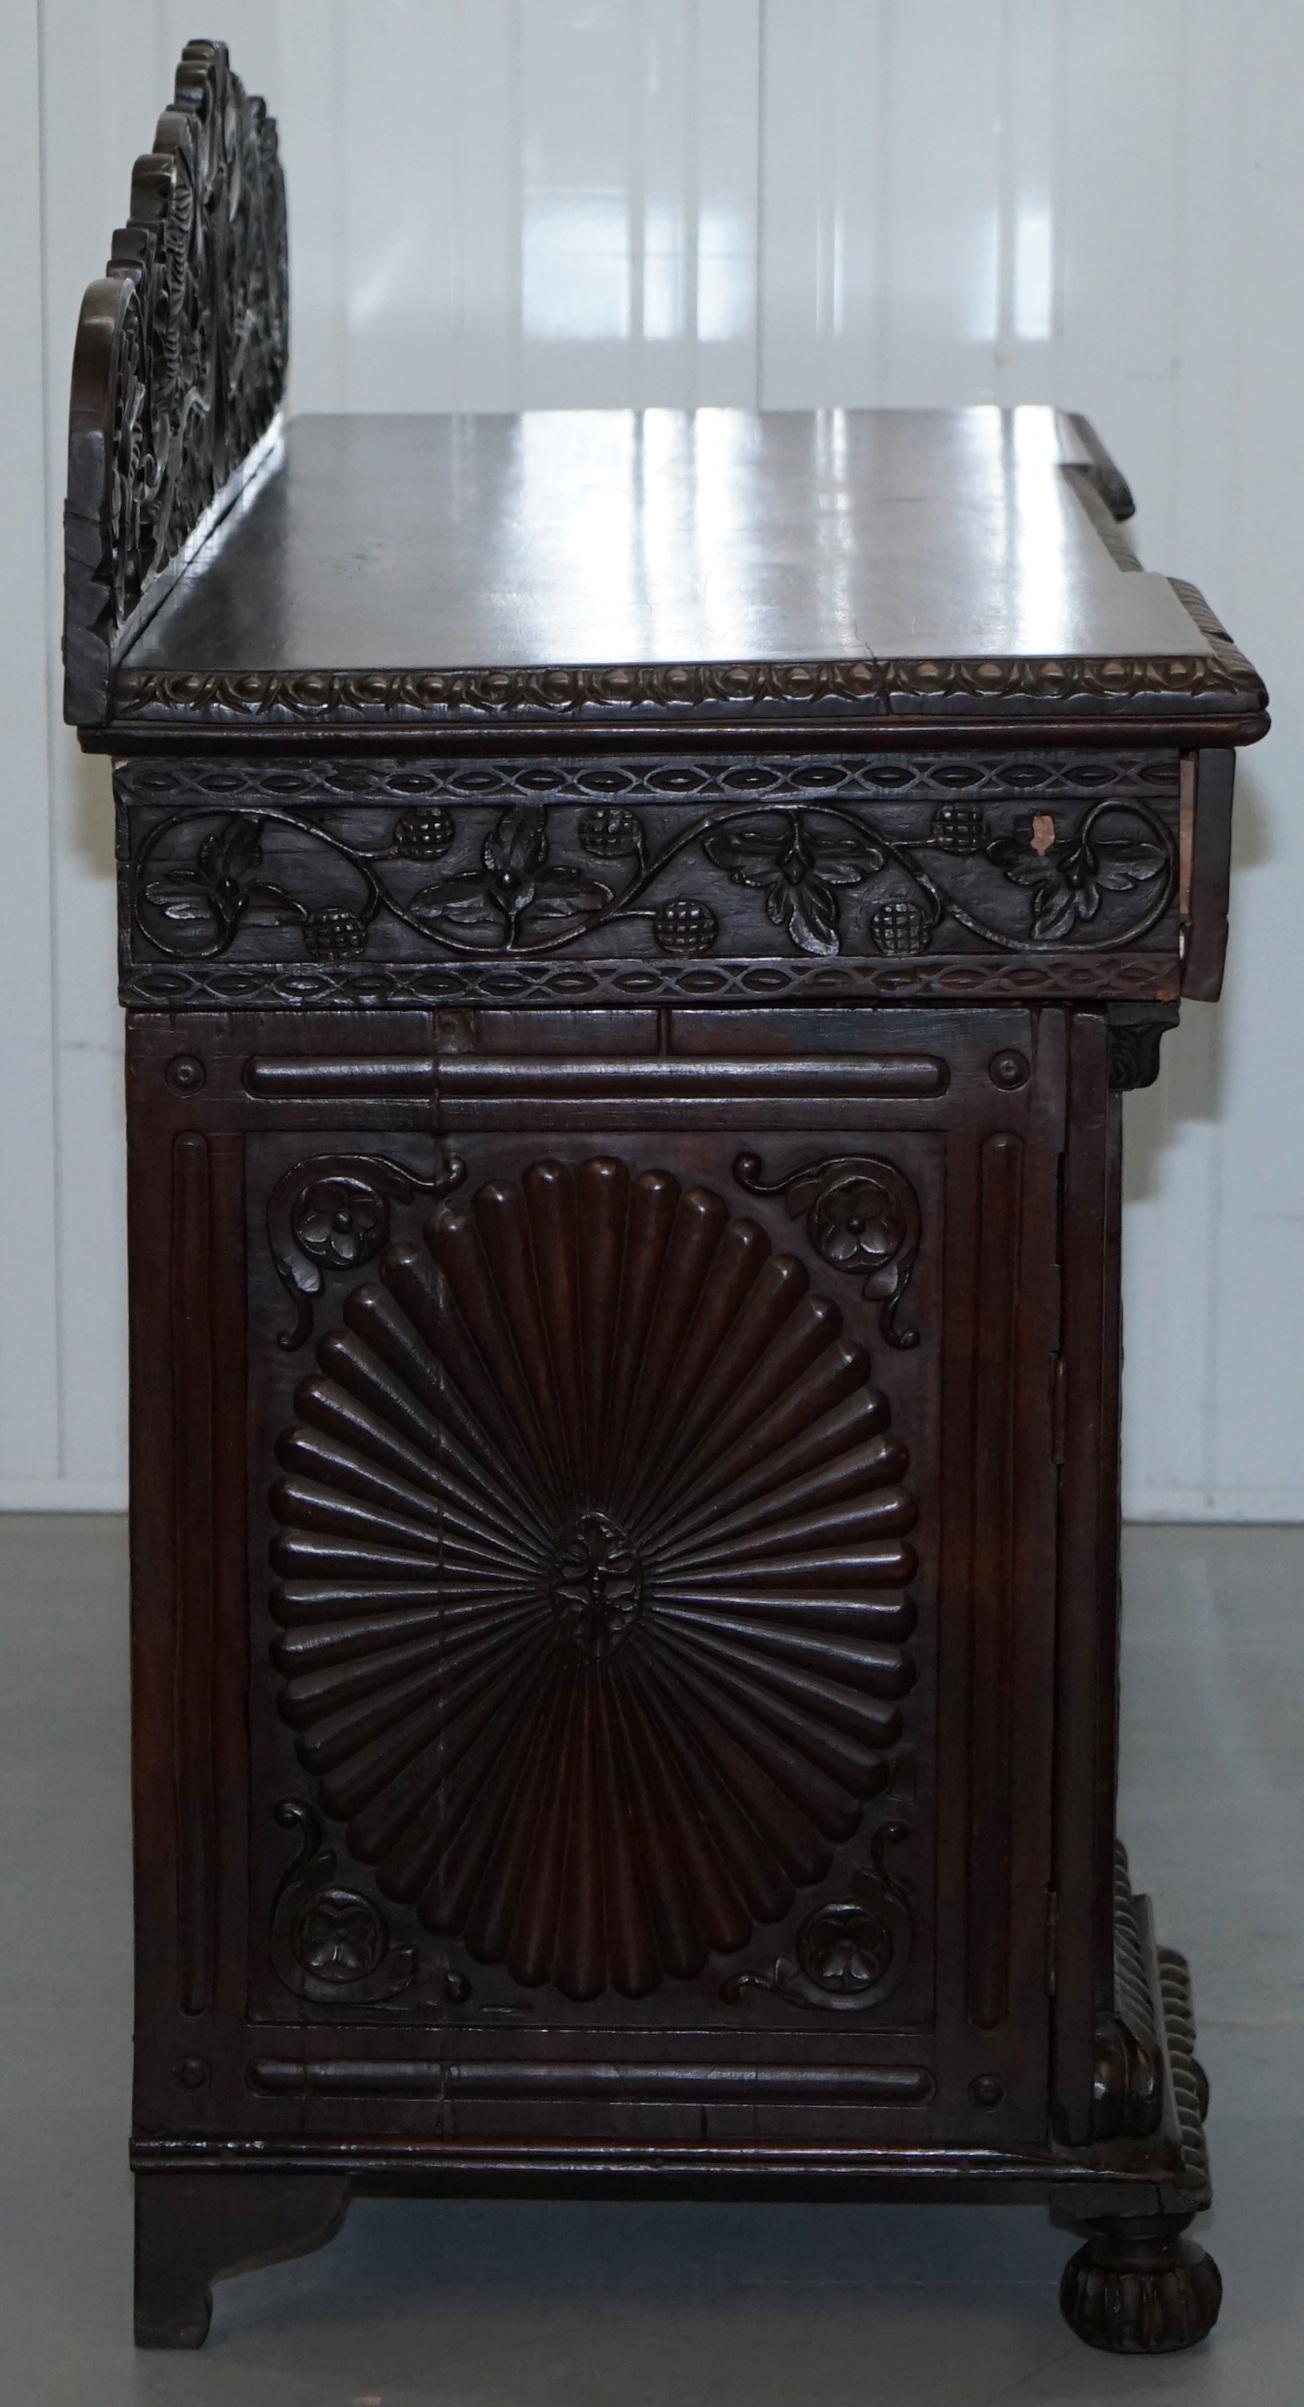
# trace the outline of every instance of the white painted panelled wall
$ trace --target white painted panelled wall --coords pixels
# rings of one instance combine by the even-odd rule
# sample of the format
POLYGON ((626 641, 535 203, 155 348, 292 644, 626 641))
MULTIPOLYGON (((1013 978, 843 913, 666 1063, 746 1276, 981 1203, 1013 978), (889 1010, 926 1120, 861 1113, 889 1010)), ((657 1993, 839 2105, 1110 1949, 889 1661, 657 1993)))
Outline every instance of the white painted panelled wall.
POLYGON ((295 407, 404 411, 570 404, 926 404, 1047 399, 1089 412, 1133 481, 1146 560, 1203 585, 1273 689, 1275 732, 1241 771, 1233 946, 1224 1006, 1192 1008, 1165 1048, 1162 1084, 1128 1103, 1128 1509, 1138 1517, 1304 1517, 1304 1093, 1297 1036, 1304 976, 1304 11, 1299 0, 1124 0, 220 0, 210 23, 168 0, 7 0, 0 118, 8 332, 0 381, 5 557, 0 589, 5 833, 0 1018, 7 1103, 0 1194, 0 1502, 13 1507, 116 1507, 125 1495, 125 1340, 122 1144, 109 778, 103 762, 83 763, 58 714, 59 539, 68 365, 81 288, 100 266, 184 38, 217 32, 279 117, 290 184, 295 407))

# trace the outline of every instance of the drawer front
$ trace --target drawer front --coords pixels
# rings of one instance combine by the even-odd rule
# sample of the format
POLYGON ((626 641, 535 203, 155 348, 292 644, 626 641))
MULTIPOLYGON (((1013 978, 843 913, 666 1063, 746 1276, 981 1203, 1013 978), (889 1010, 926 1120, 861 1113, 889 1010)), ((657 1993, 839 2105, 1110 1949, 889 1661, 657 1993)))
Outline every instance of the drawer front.
POLYGON ((483 1003, 812 1001, 863 998, 1171 997, 1177 991, 1184 835, 1177 753, 1067 751, 1049 754, 920 753, 543 758, 531 761, 152 759, 121 763, 116 774, 121 819, 124 999, 140 1005, 242 1009, 483 1003))
POLYGON ((793 2145, 1044 2139, 1056 1479, 1050 1405, 1058 1333, 1057 1182, 1063 1119, 1063 1013, 856 1012, 475 1014, 133 1022, 132 1116, 137 1218, 138 1563, 181 1562, 177 1583, 142 1581, 138 1642, 146 2123, 258 2133, 407 2134, 474 2144, 793 2145), (168 2091, 177 2052, 212 2069, 204 2089, 168 2091))

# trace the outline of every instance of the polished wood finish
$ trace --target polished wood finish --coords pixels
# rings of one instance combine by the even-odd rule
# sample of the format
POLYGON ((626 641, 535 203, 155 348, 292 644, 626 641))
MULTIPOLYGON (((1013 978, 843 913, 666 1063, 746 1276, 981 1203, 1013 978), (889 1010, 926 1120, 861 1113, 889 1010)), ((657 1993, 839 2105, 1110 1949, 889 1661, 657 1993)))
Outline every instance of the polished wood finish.
POLYGON ((89 295, 75 379, 69 526, 69 713, 116 761, 130 1173, 140 2336, 197 2345, 213 2276, 326 2236, 354 2184, 709 2187, 830 2195, 1053 2198, 1089 2227, 1063 2307, 1093 2345, 1151 2352, 1200 2339, 1217 2313, 1217 2274, 1182 2233, 1210 2195, 1188 1983, 1132 1890, 1115 1832, 1121 1092, 1152 1079, 1181 995, 1216 992, 1225 937, 1232 745, 1263 732, 1263 690, 1198 595, 1140 569, 1120 529, 1128 490, 1089 427, 1047 411, 303 421, 274 439, 284 328, 274 139, 213 45, 194 46, 114 273, 89 295), (192 337, 146 370, 129 331, 168 312, 192 337))

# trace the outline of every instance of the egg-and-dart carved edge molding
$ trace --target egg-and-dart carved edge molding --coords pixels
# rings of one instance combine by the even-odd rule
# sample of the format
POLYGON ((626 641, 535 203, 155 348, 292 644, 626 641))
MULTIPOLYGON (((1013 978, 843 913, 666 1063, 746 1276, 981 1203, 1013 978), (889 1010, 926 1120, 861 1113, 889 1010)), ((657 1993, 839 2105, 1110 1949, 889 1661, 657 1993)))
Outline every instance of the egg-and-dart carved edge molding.
POLYGON ((897 716, 930 708, 950 717, 979 710, 1106 715, 1111 707, 1190 708, 1256 716, 1266 709, 1267 695, 1253 668, 1207 612, 1197 618, 1194 588, 1173 588, 1211 646, 1210 652, 1167 656, 817 660, 436 669, 198 672, 122 667, 115 674, 110 699, 111 717, 125 723, 248 725, 441 725, 450 722, 712 718, 742 712, 856 717, 897 716))

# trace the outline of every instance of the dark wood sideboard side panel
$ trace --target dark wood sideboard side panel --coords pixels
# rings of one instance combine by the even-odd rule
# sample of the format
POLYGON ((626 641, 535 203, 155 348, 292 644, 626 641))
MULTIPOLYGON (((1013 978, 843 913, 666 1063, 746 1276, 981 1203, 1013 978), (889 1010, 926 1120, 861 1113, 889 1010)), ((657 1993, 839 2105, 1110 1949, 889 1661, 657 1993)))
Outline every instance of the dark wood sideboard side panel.
POLYGON ((1232 848, 1232 810, 1237 758, 1232 750, 1209 749, 1182 766, 1193 783, 1194 824, 1191 836, 1187 894, 1184 912, 1186 940, 1182 977, 1182 996, 1195 1000, 1216 1000, 1221 992, 1227 944, 1232 848))
POLYGON ((1061 1207, 1063 1333, 1056 1404, 1057 1448, 1061 1461, 1056 1686, 1054 2120, 1059 2137, 1077 2144, 1093 2136, 1092 2088, 1099 2032, 1114 2002, 1113 1866, 1116 1837, 1119 1606, 1121 1305, 1120 1300, 1122 1097, 1109 1084, 1109 1024, 1105 1012, 1082 1011, 1071 1018, 1067 1070, 1067 1134, 1061 1207))
MULTIPOLYGON (((784 1041, 791 1015, 674 1014, 659 1105, 645 1048, 657 1014, 601 1014, 610 1067, 594 1086, 589 1015, 483 1015, 487 1085, 456 1088, 455 1125, 439 1135, 436 1020, 424 1013, 378 1014, 368 1026, 329 1015, 131 1017, 137 1796, 142 1999, 137 2134, 427 2128, 430 2112, 408 2082, 386 2101, 382 2066, 412 2056, 413 2000, 400 1994, 413 1935, 400 1915, 361 2007, 312 1979, 284 1998, 280 2025, 251 2029, 247 2002, 266 1982, 266 1945, 305 1826, 278 1823, 275 1805, 306 1790, 272 1696, 265 1498, 283 1469, 272 1442, 317 1344, 389 1238, 419 1232, 463 1148, 472 1166, 451 1201, 538 1158, 622 1154, 727 1192, 733 1211, 809 1261, 812 1293, 827 1293, 891 1399, 921 1482, 919 1659, 929 1670, 904 1708, 914 1778, 877 1799, 862 1827, 867 1844, 904 1803, 914 1841, 878 1843, 876 1900, 899 1915, 898 1871, 915 1884, 916 1956, 895 2016, 778 2011, 761 1992, 738 2019, 744 2051, 787 2049, 795 2067, 842 2055, 887 2066, 924 2065, 939 2094, 910 2106, 906 2124, 981 2144, 1044 2132, 1047 2028, 1045 1965, 1054 1504, 1048 1393, 1057 1315, 1054 1184, 1062 1139, 1065 1013, 880 1013, 874 1035, 900 1092, 820 1105, 817 1094, 844 1074, 818 1053, 818 1012, 784 1041), (869 1155, 905 1165, 924 1211, 919 1260, 901 1295, 861 1295, 862 1280, 810 1242, 812 1196, 789 1183, 807 1160, 869 1155), (351 1263, 347 1228, 317 1292, 296 1285, 273 1195, 301 1161, 344 1183, 285 1224, 313 1247, 360 1165, 390 1164, 360 1220, 364 1257, 351 1263), (371 2055, 370 2088, 350 2103, 336 2074, 310 2103, 276 2072, 252 2090, 248 2065, 291 2062, 371 2055), (251 1838, 247 1739, 250 1700, 284 1760, 260 1774, 251 1838), (528 1094, 504 1099, 492 1050, 515 1043, 528 1094), (937 2042, 919 1978, 931 1961, 937 1899, 937 2042), (930 1706, 934 1636, 942 1643, 941 1749, 930 1706), (250 1198, 245 1259, 245 1166, 256 1151, 269 1162, 250 1198), (270 1399, 250 1421, 243 1402, 247 1326, 253 1391, 270 1399), (702 1065, 701 1092, 675 1084, 684 1063, 702 1065), (941 1854, 933 1883, 931 1823, 936 1790, 941 1854), (761 1162, 739 1183, 738 1159, 755 1150, 761 1162), (945 1426, 930 1427, 939 1375, 945 1426), (591 1092, 568 1095, 572 1063, 591 1092)), ((546 2094, 537 2076, 529 2114, 540 2133, 603 2128, 594 2074, 581 2106, 546 2094)), ((479 2105, 464 2083, 459 2127, 501 2132, 520 2110, 479 2105)), ((809 2128, 811 2081, 800 2104, 774 2102, 773 2136, 809 2128)), ((370 1885, 341 1852, 330 1883, 348 1900, 370 1885)), ((769 1979, 775 1941, 738 1961, 769 1979)), ((683 2054, 663 2001, 651 2023, 683 2054)), ((829 2134, 845 2128, 846 2107, 828 2101, 829 2134)))
POLYGON ((173 2128, 180 2102, 206 2093, 244 1998, 247 1793, 244 1507, 246 1298, 242 1224, 244 1138, 231 1128, 196 1125, 192 1102, 207 1073, 163 1021, 129 1043, 127 1067, 131 1394, 133 1773, 136 1843, 137 2129, 173 2128))

